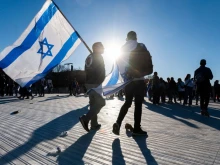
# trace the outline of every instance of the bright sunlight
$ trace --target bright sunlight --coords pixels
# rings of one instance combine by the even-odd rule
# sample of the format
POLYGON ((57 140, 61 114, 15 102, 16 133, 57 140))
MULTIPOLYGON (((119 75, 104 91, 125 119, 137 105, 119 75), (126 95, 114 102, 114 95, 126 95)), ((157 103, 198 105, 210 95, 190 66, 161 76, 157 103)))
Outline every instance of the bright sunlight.
POLYGON ((114 44, 108 44, 110 45, 106 45, 105 48, 104 56, 109 59, 109 60, 114 61, 119 57, 121 52, 120 51, 120 47, 121 49, 120 45, 114 44))

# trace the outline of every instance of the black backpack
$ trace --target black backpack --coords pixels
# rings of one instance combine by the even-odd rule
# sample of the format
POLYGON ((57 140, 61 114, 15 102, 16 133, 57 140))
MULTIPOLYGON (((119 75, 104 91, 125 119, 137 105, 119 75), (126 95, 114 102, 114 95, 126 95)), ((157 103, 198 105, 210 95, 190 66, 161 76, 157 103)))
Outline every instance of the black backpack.
POLYGON ((199 73, 195 76, 195 82, 198 84, 202 83, 206 80, 205 79, 204 73, 201 72, 199 73))
POLYGON ((137 47, 132 51, 131 52, 129 58, 129 64, 127 72, 128 76, 134 78, 138 78, 142 77, 146 75, 152 74, 153 72, 152 55, 151 57, 150 53, 143 44, 138 43, 137 47))

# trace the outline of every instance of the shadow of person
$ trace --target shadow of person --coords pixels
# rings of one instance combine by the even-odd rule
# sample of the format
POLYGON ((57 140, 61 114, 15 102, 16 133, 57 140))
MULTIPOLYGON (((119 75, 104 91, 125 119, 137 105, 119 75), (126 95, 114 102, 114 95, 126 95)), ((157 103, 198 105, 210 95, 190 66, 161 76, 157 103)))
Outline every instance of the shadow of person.
POLYGON ((124 165, 126 164, 124 158, 124 156, 123 156, 120 144, 120 140, 118 138, 114 140, 112 144, 112 152, 113 150, 112 155, 112 165, 124 165))
POLYGON ((157 161, 155 160, 151 153, 150 149, 147 148, 147 144, 146 142, 147 136, 133 136, 133 138, 138 145, 146 161, 146 164, 149 165, 158 165, 157 161))
POLYGON ((195 128, 199 128, 198 126, 188 121, 190 120, 187 119, 191 119, 198 122, 205 124, 215 129, 220 130, 220 120, 216 118, 212 117, 212 112, 213 114, 213 116, 219 116, 220 111, 218 110, 214 111, 212 108, 207 108, 212 110, 210 112, 211 116, 208 118, 200 115, 200 108, 198 107, 187 107, 183 106, 176 104, 178 105, 172 104, 174 105, 164 104, 160 106, 156 106, 150 103, 147 102, 143 103, 147 106, 146 108, 152 111, 174 119, 179 121, 191 127, 195 128))
MULTIPOLYGON (((181 122, 188 126, 195 128, 199 128, 198 126, 188 121, 177 117, 177 116, 181 116, 183 118, 187 118, 189 117, 189 113, 187 113, 184 111, 178 111, 173 108, 175 108, 174 105, 165 105, 157 106, 147 102, 143 103, 147 106, 146 108, 152 111, 163 115, 171 118, 181 122)), ((190 115, 192 114, 191 112, 190 115)))
POLYGON ((67 98, 70 96, 68 95, 65 95, 61 96, 51 96, 46 98, 45 100, 39 101, 37 102, 44 102, 54 100, 60 99, 67 98))
POLYGON ((17 98, 8 98, 6 99, 2 99, 0 100, 0 104, 5 104, 14 102, 18 102, 22 101, 17 98))
POLYGON ((79 121, 78 117, 87 112, 88 110, 88 106, 90 105, 88 105, 84 107, 79 109, 73 110, 53 120, 39 128, 35 130, 29 140, 23 144, 19 146, 11 151, 8 152, 0 158, 0 163, 1 165, 8 164, 12 161, 18 158, 29 151, 38 144, 42 142, 47 140, 51 140, 57 138, 62 132, 67 131, 73 127, 73 126, 79 122, 79 121))
POLYGON ((58 164, 63 165, 70 165, 72 164, 83 165, 89 162, 85 162, 82 160, 93 138, 96 132, 97 131, 90 131, 90 132, 80 137, 76 142, 66 149, 61 153, 59 155, 57 159, 58 164))

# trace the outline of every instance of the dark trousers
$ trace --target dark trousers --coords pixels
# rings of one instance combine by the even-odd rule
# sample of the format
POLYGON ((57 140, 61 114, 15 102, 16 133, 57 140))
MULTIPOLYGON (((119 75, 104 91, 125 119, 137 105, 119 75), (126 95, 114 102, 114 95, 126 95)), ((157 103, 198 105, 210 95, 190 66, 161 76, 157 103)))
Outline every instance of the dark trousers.
POLYGON ((121 107, 117 121, 120 127, 124 118, 127 113, 129 108, 131 107, 133 98, 135 98, 135 102, 134 119, 134 128, 135 130, 139 130, 141 125, 140 126, 141 121, 142 111, 142 103, 144 99, 144 94, 145 84, 143 80, 138 80, 140 81, 136 81, 132 82, 125 87, 125 96, 126 100, 122 107, 121 107))
POLYGON ((184 99, 184 91, 178 91, 179 96, 179 100, 181 103, 182 99, 184 99))
POLYGON ((206 89, 202 89, 204 90, 200 90, 199 94, 200 92, 200 106, 201 110, 206 110, 207 111, 208 106, 210 98, 210 91, 206 89))
POLYGON ((196 104, 198 104, 199 98, 199 93, 200 92, 196 91, 195 100, 196 98, 196 104))
POLYGON ((0 96, 4 96, 4 85, 1 85, 0 88, 0 96))
POLYGON ((219 98, 219 94, 218 90, 215 89, 215 90, 214 94, 213 99, 215 103, 217 97, 217 101, 220 101, 219 98))
POLYGON ((185 89, 184 103, 185 104, 187 104, 187 100, 189 99, 189 105, 192 105, 192 96, 193 88, 192 87, 188 87, 188 85, 185 89))
POLYGON ((161 102, 164 103, 166 98, 166 94, 165 91, 161 91, 160 95, 161 99, 161 102))
POLYGON ((91 127, 94 127, 98 125, 98 114, 103 106, 105 106, 105 101, 101 95, 92 90, 92 91, 89 92, 89 99, 90 109, 88 113, 86 115, 84 119, 85 121, 89 122, 91 119, 91 127))
POLYGON ((176 95, 177 91, 174 89, 169 89, 168 93, 169 101, 170 102, 172 102, 173 98, 175 103, 176 103, 176 95))
POLYGON ((44 86, 41 86, 41 94, 40 95, 44 97, 45 93, 44 88, 44 86))
POLYGON ((159 104, 160 98, 160 92, 159 88, 155 88, 157 89, 153 89, 153 103, 155 104, 159 104))

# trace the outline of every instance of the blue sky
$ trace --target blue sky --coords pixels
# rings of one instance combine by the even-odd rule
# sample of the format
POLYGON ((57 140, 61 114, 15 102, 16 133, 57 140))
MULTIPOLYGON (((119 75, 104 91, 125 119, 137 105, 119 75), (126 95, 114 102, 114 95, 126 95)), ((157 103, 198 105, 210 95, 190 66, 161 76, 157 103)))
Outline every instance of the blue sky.
MULTIPOLYGON (((90 48, 94 42, 101 41, 107 49, 111 44, 115 44, 119 47, 124 44, 127 32, 132 30, 137 32, 138 37, 138 41, 144 43, 151 53, 154 66, 154 71, 158 72, 159 76, 165 79, 172 76, 176 79, 180 77, 183 79, 187 73, 194 74, 194 70, 199 67, 200 59, 205 58, 207 61, 207 66, 211 68, 214 76, 214 80, 220 79, 219 65, 220 57, 220 0, 128 0, 54 0, 62 11, 89 46, 90 48)), ((0 0, 0 52, 7 46, 11 45, 22 33, 45 2, 45 0, 0 0)), ((85 59, 89 53, 85 46, 81 44, 67 62, 72 62, 75 68, 79 67, 84 68, 84 63, 85 59)), ((104 56, 107 72, 111 70, 112 60, 109 54, 104 56)))

